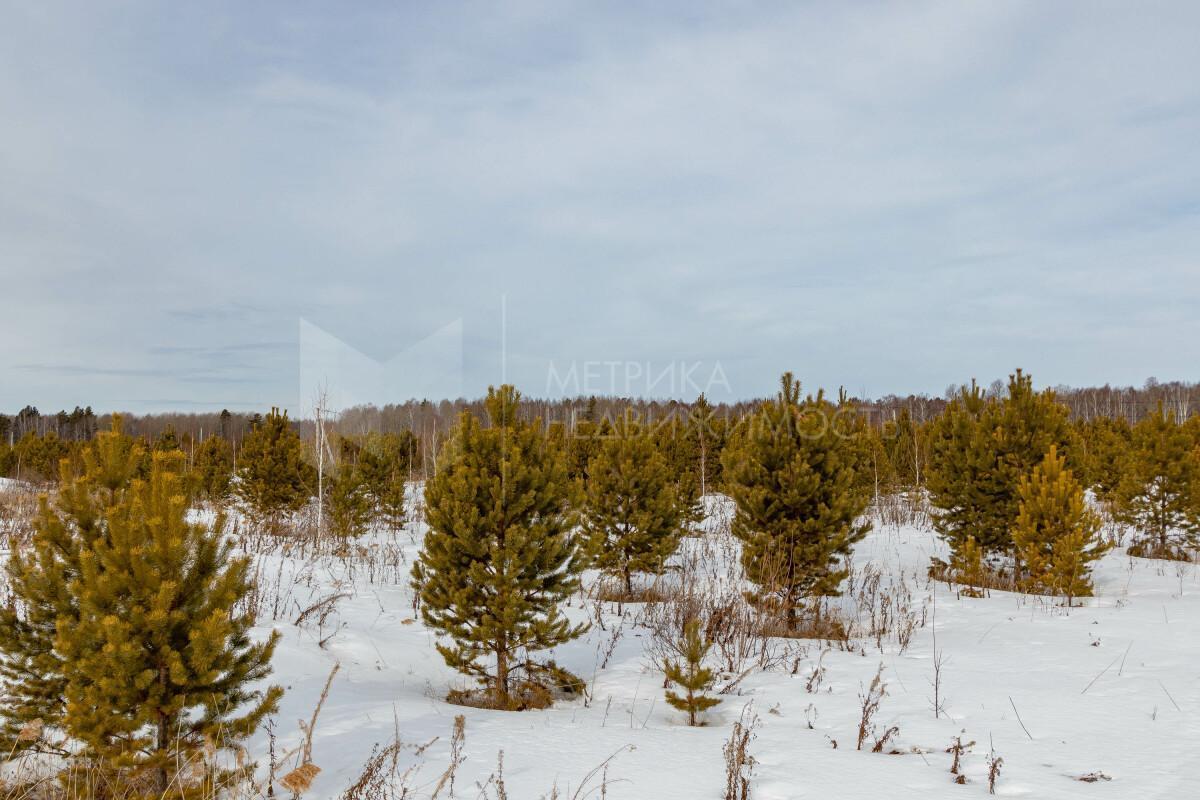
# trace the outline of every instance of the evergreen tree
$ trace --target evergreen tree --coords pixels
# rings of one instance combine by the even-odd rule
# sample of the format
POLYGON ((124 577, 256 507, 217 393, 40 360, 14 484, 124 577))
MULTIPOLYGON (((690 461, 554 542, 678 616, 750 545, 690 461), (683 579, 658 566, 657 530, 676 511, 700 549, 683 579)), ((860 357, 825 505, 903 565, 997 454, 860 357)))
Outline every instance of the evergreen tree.
POLYGON ((402 434, 386 434, 369 436, 359 455, 358 468, 364 485, 372 503, 372 517, 395 531, 406 523, 406 483, 411 467, 411 455, 415 448, 415 441, 410 431, 402 434))
POLYGON ((517 661, 524 654, 550 648, 582 635, 587 625, 572 626, 559 610, 559 604, 577 588, 581 564, 573 534, 573 489, 562 450, 552 446, 538 423, 518 420, 519 393, 508 385, 490 390, 485 404, 490 421, 489 427, 465 410, 435 476, 426 484, 425 501, 429 529, 413 573, 424 623, 451 638, 451 645, 436 645, 448 665, 478 679, 491 690, 493 702, 499 709, 516 707, 510 692, 515 670, 531 665, 517 661), (494 669, 478 662, 494 658, 494 669))
POLYGON ((862 469, 859 470, 859 486, 878 502, 883 495, 891 494, 899 490, 900 486, 895 467, 892 462, 884 435, 884 431, 873 427, 866 427, 863 441, 865 448, 862 469))
POLYGON ((690 726, 697 726, 697 715, 719 704, 721 699, 706 696, 705 692, 711 687, 714 677, 713 671, 704 667, 703 662, 711 646, 701 635, 699 620, 692 620, 686 624, 682 640, 676 645, 683 661, 670 661, 666 664, 665 673, 667 680, 681 687, 685 692, 681 695, 667 689, 665 694, 667 702, 673 707, 688 714, 690 726))
POLYGON ((15 468, 16 460, 15 454, 7 439, 0 439, 0 477, 10 476, 15 468))
MULTIPOLYGON (((683 523, 697 523, 703 520, 703 510, 701 500, 701 476, 699 472, 699 460, 698 441, 689 434, 687 421, 683 414, 673 414, 660 421, 651 421, 645 428, 646 434, 651 440, 654 447, 663 458, 684 514, 683 523)), ((605 438, 619 435, 613 426, 609 425, 605 438)), ((635 412, 629 408, 626 412, 627 417, 635 412)))
POLYGON ((144 452, 141 445, 123 432, 121 415, 113 415, 111 430, 101 433, 84 449, 82 474, 74 475, 66 462, 61 462, 61 485, 52 503, 46 495, 41 496, 30 547, 14 549, 5 565, 12 595, 18 602, 0 605, 0 674, 7 702, 0 713, 4 720, 3 735, 10 740, 23 724, 41 718, 46 725, 59 727, 64 713, 65 676, 61 654, 54 648, 58 625, 69 631, 78 625, 79 603, 70 586, 80 572, 81 558, 105 532, 103 518, 105 507, 116 503, 142 467, 144 452))
POLYGON ((365 532, 370 523, 372 514, 372 502, 358 469, 344 462, 338 469, 332 481, 326 479, 327 491, 327 506, 330 529, 337 536, 345 538, 358 536, 365 532))
POLYGON ((702 392, 688 411, 686 434, 691 446, 694 462, 692 469, 696 476, 699 493, 703 495, 718 491, 722 481, 721 456, 727 439, 727 430, 723 420, 717 417, 715 410, 702 392))
POLYGON ((291 427, 286 413, 275 408, 245 437, 239 456, 238 480, 235 491, 259 520, 275 527, 283 514, 296 511, 305 506, 311 497, 315 478, 315 470, 305 459, 305 448, 299 436, 291 427))
POLYGON ((960 548, 951 554, 950 570, 954 580, 960 584, 972 588, 962 593, 968 596, 977 597, 984 596, 981 590, 985 587, 987 575, 983 562, 983 552, 973 536, 968 536, 960 548))
POLYGON ((230 491, 234 462, 232 447, 227 440, 219 436, 209 436, 197 448, 193 470, 196 487, 200 494, 207 499, 214 502, 220 502, 227 498, 230 491))
POLYGON ((164 452, 177 451, 181 450, 181 445, 173 424, 167 424, 159 437, 155 440, 153 448, 155 452, 164 452))
POLYGON ((36 483, 52 483, 60 477, 60 464, 62 460, 70 457, 72 453, 71 445, 51 430, 41 437, 31 431, 22 436, 14 445, 15 473, 19 479, 36 483))
POLYGON ((130 485, 135 478, 145 474, 148 466, 146 451, 142 443, 125 434, 122 415, 114 414, 111 419, 111 430, 98 434, 85 450, 84 456, 85 474, 92 487, 106 493, 106 501, 110 504, 115 502, 118 494, 130 485))
POLYGON ((1007 395, 986 397, 975 384, 962 390, 930 428, 931 460, 927 483, 933 503, 939 510, 933 525, 955 551, 973 536, 986 553, 1013 553, 1012 533, 1018 512, 1020 480, 1036 467, 1052 445, 1069 456, 1073 439, 1067 408, 1058 402, 1052 391, 1034 392, 1031 378, 1018 370, 1010 378, 1007 395))
POLYGON ((1129 467, 1117 490, 1119 518, 1142 533, 1146 539, 1130 548, 1132 555, 1175 556, 1177 546, 1195 546, 1200 540, 1200 455, 1187 427, 1177 424, 1173 411, 1165 409, 1160 401, 1156 412, 1147 415, 1134 426, 1129 467))
POLYGON ((862 420, 828 402, 822 394, 800 401, 800 386, 790 373, 784 373, 778 398, 765 404, 736 430, 723 456, 726 485, 737 506, 732 532, 743 542, 742 561, 750 580, 759 585, 763 594, 773 597, 784 611, 789 629, 795 629, 797 603, 806 596, 835 594, 846 573, 839 562, 869 530, 870 522, 860 519, 870 500, 860 481, 862 420))
MULTIPOLYGON (((220 519, 213 530, 186 521, 189 500, 180 477, 182 453, 156 453, 148 482, 136 481, 106 513, 106 531, 81 553, 79 571, 68 587, 78 606, 78 624, 58 625, 55 649, 63 655, 66 703, 64 729, 107 769, 121 770, 134 785, 148 784, 157 798, 170 787, 183 793, 196 782, 196 759, 207 746, 229 749, 252 734, 264 716, 275 710, 282 690, 274 686, 261 693, 248 687, 266 677, 278 634, 261 644, 250 642, 253 615, 233 610, 251 589, 248 560, 231 558, 232 544, 224 539, 220 519)), ((207 787, 233 776, 210 773, 201 777, 207 787)))
POLYGON ((924 432, 913 420, 907 408, 902 408, 896 419, 884 425, 883 439, 888 461, 892 469, 897 488, 907 490, 922 487, 925 477, 927 453, 924 432))
POLYGON ((101 508, 85 479, 66 477, 52 504, 45 494, 40 499, 30 547, 14 549, 5 565, 12 597, 19 602, 0 604, 0 673, 5 701, 0 707, 4 722, 2 748, 9 753, 16 747, 36 747, 40 742, 21 742, 16 735, 22 726, 37 719, 52 727, 59 728, 65 711, 63 697, 65 690, 64 666, 60 653, 54 649, 58 623, 70 628, 78 619, 78 603, 70 588, 79 571, 81 553, 92 546, 92 540, 103 535, 101 508))
POLYGON ((1111 504, 1117 502, 1119 496, 1118 487, 1123 477, 1130 467, 1133 433, 1128 421, 1123 418, 1097 417, 1089 421, 1077 425, 1077 436, 1082 454, 1080 459, 1082 466, 1080 478, 1085 485, 1093 489, 1099 501, 1111 504))
POLYGON ((1091 596, 1090 562, 1100 558, 1110 547, 1098 538, 1101 525, 1100 517, 1087 506, 1084 492, 1055 446, 1051 446, 1042 463, 1021 481, 1019 488, 1019 513, 1012 537, 1024 572, 1023 586, 1030 591, 1064 595, 1069 606, 1076 596, 1091 596))
POLYGON ((586 481, 588 474, 589 465, 599 451, 602 440, 602 436, 599 425, 589 418, 575 420, 573 428, 564 432, 568 474, 571 479, 586 481))
POLYGON ((627 418, 618 422, 613 435, 605 439, 589 468, 586 492, 586 510, 583 526, 595 564, 604 573, 621 577, 626 594, 632 594, 632 572, 662 573, 666 560, 677 550, 687 511, 664 459, 644 426, 627 418))

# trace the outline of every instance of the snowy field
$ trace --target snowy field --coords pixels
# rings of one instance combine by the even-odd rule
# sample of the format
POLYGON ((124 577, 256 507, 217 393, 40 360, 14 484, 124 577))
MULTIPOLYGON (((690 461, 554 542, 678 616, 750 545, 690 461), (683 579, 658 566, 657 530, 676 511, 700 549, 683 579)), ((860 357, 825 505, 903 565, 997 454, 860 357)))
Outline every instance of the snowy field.
MULTIPOLYGON (((603 605, 601 626, 552 654, 556 661, 588 681, 590 696, 542 711, 498 712, 448 705, 445 692, 470 685, 446 666, 434 648, 435 637, 416 617, 406 576, 420 544, 421 527, 365 540, 354 556, 265 555, 258 564, 263 587, 263 635, 273 626, 284 634, 275 659, 275 678, 287 691, 276 721, 276 752, 293 749, 302 738, 297 721, 309 719, 332 667, 340 664, 314 731, 312 757, 322 771, 305 797, 336 798, 359 774, 374 744, 435 742, 419 755, 407 749, 401 764, 419 767, 407 780, 416 797, 429 795, 448 762, 453 718, 465 714, 464 761, 456 774, 455 797, 498 797, 492 776, 501 750, 507 798, 599 796, 600 774, 587 775, 608 759, 606 797, 648 800, 720 798, 726 785, 722 748, 741 714, 759 718, 749 750, 756 761, 750 788, 755 799, 987 796, 988 752, 1003 758, 996 794, 1040 798, 1171 798, 1194 796, 1200 731, 1200 583, 1195 566, 1130 558, 1115 550, 1097 564, 1095 597, 1070 611, 1043 599, 1001 592, 973 599, 924 578, 930 557, 943 549, 930 530, 878 526, 854 553, 855 588, 839 603, 865 633, 879 598, 861 601, 867 576, 878 571, 881 586, 902 586, 911 597, 909 619, 918 621, 906 649, 894 637, 861 635, 842 648, 806 640, 775 640, 784 662, 768 671, 752 670, 707 717, 709 725, 693 728, 663 700, 663 677, 647 655, 650 631, 638 625, 640 607, 603 605), (855 750, 862 692, 882 665, 887 692, 876 718, 877 734, 894 725, 900 730, 879 753, 855 750), (974 744, 962 759, 966 785, 955 785, 948 748, 955 735, 974 744), (941 654, 940 715, 933 710, 935 654, 941 654), (319 607, 294 624, 304 608, 341 594, 319 607)), ((727 558, 735 549, 725 527, 728 506, 714 501, 704 537, 687 540, 687 548, 727 558)), ((596 605, 577 596, 568 611, 574 620, 595 619, 596 605)), ((251 746, 260 766, 267 762, 268 737, 261 732, 251 746)))

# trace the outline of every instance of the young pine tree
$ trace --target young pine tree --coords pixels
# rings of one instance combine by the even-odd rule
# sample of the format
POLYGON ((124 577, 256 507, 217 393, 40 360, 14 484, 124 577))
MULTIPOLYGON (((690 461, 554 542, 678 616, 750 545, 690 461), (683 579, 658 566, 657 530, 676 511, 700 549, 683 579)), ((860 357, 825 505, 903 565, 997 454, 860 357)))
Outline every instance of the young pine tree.
POLYGON ((612 435, 601 442, 600 449, 588 468, 585 514, 583 528, 595 566, 607 574, 620 577, 627 595, 632 593, 632 575, 636 572, 661 574, 666 561, 678 547, 687 512, 666 460, 660 453, 646 428, 627 418, 618 422, 612 435))
POLYGON ((332 480, 326 479, 328 519, 331 531, 338 537, 347 538, 357 537, 365 532, 371 522, 372 514, 372 502, 366 486, 358 469, 348 463, 342 463, 332 480))
POLYGON ((676 646, 681 656, 682 661, 669 661, 665 667, 666 678, 684 691, 682 695, 670 690, 665 693, 666 700, 673 707, 688 714, 689 726, 698 725, 697 715, 719 704, 721 699, 706 696, 705 692, 711 687, 714 677, 713 671, 704 667, 703 662, 711 646, 702 636, 698 619, 686 623, 683 637, 676 646))
POLYGON ((405 489, 411 463, 411 454, 416 446, 410 431, 403 434, 385 434, 369 436, 358 456, 358 469, 372 504, 372 517, 395 531, 406 523, 405 489))
POLYGON ((762 594, 775 598, 785 615, 790 631, 796 628, 796 606, 804 597, 835 594, 846 573, 839 562, 868 531, 870 523, 861 519, 870 498, 859 476, 862 468, 861 420, 847 408, 839 408, 825 400, 822 394, 800 401, 800 385, 788 372, 782 377, 780 394, 737 428, 723 455, 725 482, 737 508, 732 530, 743 544, 742 561, 749 578, 759 586, 762 594))
POLYGON ((234 464, 232 446, 221 436, 210 436, 199 445, 196 451, 195 462, 192 469, 195 485, 200 495, 210 501, 220 503, 229 496, 234 464))
POLYGON ((1173 411, 1164 409, 1161 402, 1156 412, 1147 415, 1135 425, 1128 469, 1116 491, 1119 518, 1142 533, 1145 539, 1129 549, 1134 555, 1161 556, 1177 555, 1177 547, 1193 547, 1200 543, 1200 452, 1187 427, 1177 423, 1173 411))
POLYGON ((1132 452, 1133 430, 1126 419, 1101 416, 1076 425, 1077 437, 1080 443, 1082 468, 1080 476, 1081 483, 1093 490, 1098 500, 1110 506, 1115 510, 1119 499, 1119 486, 1122 478, 1129 470, 1132 452))
POLYGON ((1013 553, 1012 535, 1019 507, 1018 489, 1021 479, 1035 469, 1052 445, 1069 455, 1073 434, 1066 407, 1058 402, 1052 391, 1034 392, 1031 378, 1018 369, 1009 381, 1007 392, 1003 397, 986 397, 976 384, 962 390, 930 428, 930 466, 926 479, 933 503, 939 510, 933 525, 955 552, 972 536, 986 553, 1013 553))
POLYGON ((721 457, 727 438, 726 420, 721 419, 702 392, 688 410, 686 435, 691 443, 690 450, 695 460, 693 467, 701 496, 718 491, 722 481, 721 466, 721 457))
POLYGON ((883 439, 888 461, 892 468, 897 488, 904 491, 920 488, 924 484, 927 458, 925 435, 925 431, 914 422, 908 408, 902 408, 896 419, 885 424, 883 432, 883 439))
POLYGON ((63 727, 104 770, 120 770, 135 785, 147 785, 156 797, 170 788, 183 794, 198 784, 210 788, 234 776, 226 773, 195 774, 197 759, 207 747, 232 748, 252 734, 265 715, 275 711, 282 689, 253 690, 250 686, 266 677, 278 634, 261 643, 251 643, 249 633, 254 617, 236 607, 251 589, 247 560, 232 558, 232 544, 224 539, 220 520, 213 529, 186 521, 189 500, 180 477, 182 453, 156 453, 148 481, 136 481, 105 514, 106 532, 81 553, 79 571, 68 589, 78 606, 78 623, 58 626, 55 648, 63 656, 66 708, 63 727))
POLYGON ((983 597, 982 589, 985 587, 987 575, 983 561, 983 552, 974 538, 969 535, 959 549, 952 553, 951 560, 949 565, 952 578, 958 583, 969 588, 963 591, 965 595, 973 597, 983 597))
MULTIPOLYGON (((645 432, 652 439, 653 445, 665 462, 675 488, 675 492, 684 514, 682 524, 698 523, 703 520, 703 508, 701 499, 703 478, 699 470, 699 440, 690 435, 688 424, 683 412, 680 411, 659 422, 646 424, 645 432)), ((602 439, 618 435, 615 426, 611 426, 602 439)), ((631 409, 627 409, 626 415, 634 413, 631 409)), ((622 424, 620 417, 616 424, 622 424)))
POLYGON ((285 513, 298 511, 309 501, 315 481, 315 470, 305 459, 305 448, 298 434, 292 430, 286 413, 275 408, 245 437, 239 456, 238 480, 235 493, 247 504, 252 514, 260 521, 274 527, 285 513))
POLYGON ((122 415, 114 414, 111 421, 111 429, 97 434, 83 454, 85 476, 91 487, 104 493, 107 502, 114 503, 118 493, 124 490, 137 477, 143 477, 148 473, 149 465, 148 455, 140 442, 125 434, 122 415))
POLYGON ((464 410, 435 477, 426 483, 425 502, 429 530, 413 572, 425 624, 449 637, 452 644, 436 646, 450 666, 477 679, 491 691, 493 703, 500 708, 516 708, 511 692, 514 674, 529 654, 576 638, 586 630, 586 625, 571 626, 558 607, 578 587, 578 573, 582 565, 573 536, 573 489, 562 449, 553 445, 537 424, 518 420, 519 393, 507 384, 489 392, 486 401, 489 426, 464 410))
POLYGON ((163 452, 180 451, 182 447, 174 427, 172 424, 167 424, 161 434, 155 440, 153 446, 154 452, 163 452))
MULTIPOLYGON (((6 701, 0 708, 4 751, 11 752, 17 731, 25 724, 39 718, 49 727, 62 728, 66 682, 62 655, 55 645, 59 627, 71 631, 79 625, 79 600, 72 587, 80 572, 83 554, 94 548, 96 542, 106 536, 105 508, 117 504, 143 465, 144 451, 139 443, 123 433, 121 417, 114 415, 111 430, 99 433, 84 451, 84 474, 74 476, 64 461, 60 488, 53 501, 42 495, 29 548, 15 548, 5 565, 14 602, 0 606, 0 679, 6 701)), ((20 742, 21 746, 37 746, 40 742, 20 742)))
POLYGON ((1064 595, 1069 606, 1075 597, 1091 595, 1090 562, 1100 558, 1110 547, 1098 538, 1101 523, 1099 516, 1087 506, 1084 492, 1056 448, 1052 445, 1042 463, 1021 481, 1019 488, 1019 513, 1012 537, 1024 572, 1022 584, 1027 591, 1064 595))

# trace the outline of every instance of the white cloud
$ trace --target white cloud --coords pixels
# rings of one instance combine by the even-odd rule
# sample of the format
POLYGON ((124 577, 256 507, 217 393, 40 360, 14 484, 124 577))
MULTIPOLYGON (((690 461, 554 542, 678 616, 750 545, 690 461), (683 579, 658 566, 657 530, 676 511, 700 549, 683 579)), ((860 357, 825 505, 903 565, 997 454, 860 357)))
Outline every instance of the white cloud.
MULTIPOLYGON (((1200 61, 1192 42, 1200 7, 1185 4, 940 3, 763 5, 735 13, 731 6, 687 4, 668 10, 530 3, 491 9, 411 6, 348 12, 236 6, 200 14, 147 3, 111 10, 38 4, 9 10, 0 40, 0 276, 0 331, 21 346, 0 356, 0 405, 122 405, 165 395, 218 403, 230 390, 186 349, 174 357, 196 379, 167 393, 148 375, 112 385, 11 369, 20 362, 128 369, 155 364, 154 346, 233 345, 287 339, 302 316, 376 358, 452 318, 464 318, 466 392, 498 380, 498 296, 510 296, 510 349, 522 354, 510 377, 537 392, 549 361, 620 358, 633 361, 728 360, 734 394, 767 392, 785 367, 816 384, 937 392, 950 381, 999 375, 1022 363, 1047 383, 1140 382, 1146 372, 1185 376, 1200 354, 1200 323, 1188 310, 1200 299, 1200 206, 1193 197, 1200 170, 1200 61), (235 302, 269 310, 222 322, 169 315, 180 309, 222 309, 235 302), (1170 338, 1175 346, 1148 365, 1144 343, 1170 338)), ((247 402, 279 403, 295 392, 295 353, 258 351, 247 402)))

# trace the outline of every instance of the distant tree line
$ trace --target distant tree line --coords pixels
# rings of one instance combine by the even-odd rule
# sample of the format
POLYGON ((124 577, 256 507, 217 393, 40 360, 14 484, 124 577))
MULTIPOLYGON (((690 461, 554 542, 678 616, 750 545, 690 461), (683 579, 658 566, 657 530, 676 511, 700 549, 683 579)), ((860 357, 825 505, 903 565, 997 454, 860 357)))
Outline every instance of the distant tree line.
MULTIPOLYGON (((237 506, 247 523, 275 536, 297 535, 297 512, 316 508, 317 534, 346 538, 406 525, 408 485, 423 480, 426 533, 411 576, 421 619, 442 636, 436 646, 448 665, 479 681, 478 689, 452 692, 455 701, 513 710, 547 705, 556 694, 580 692, 583 682, 538 653, 580 636, 588 625, 571 623, 561 610, 588 568, 600 572, 605 598, 636 603, 650 577, 664 574, 685 537, 696 534, 707 495, 723 493, 736 509, 730 525, 751 590, 745 596, 779 636, 839 637, 825 599, 841 592, 853 547, 884 519, 885 502, 899 499, 925 510, 949 553, 930 564, 930 577, 956 584, 968 595, 999 588, 1074 599, 1091 594, 1090 564, 1115 545, 1102 531, 1103 515, 1133 530, 1129 556, 1193 560, 1200 541, 1200 417, 1189 402, 1195 386, 1150 384, 1138 391, 1040 389, 1018 368, 1003 385, 958 385, 946 399, 888 398, 867 404, 844 393, 805 392, 789 372, 773 399, 729 405, 592 398, 556 401, 524 400, 513 385, 490 388, 487 399, 351 410, 319 429, 276 408, 243 421, 222 413, 208 432, 174 427, 179 416, 134 434, 119 414, 98 435, 85 408, 71 428, 43 426, 35 409, 19 413, 23 432, 0 451, 6 470, 60 484, 42 500, 31 560, 15 559, 10 573, 26 610, 0 621, 0 676, 21 701, 3 716, 11 739, 40 719, 64 727, 90 757, 145 769, 156 792, 176 779, 181 755, 198 750, 237 705, 247 707, 233 728, 248 735, 277 700, 277 689, 252 697, 241 686, 265 677, 273 641, 247 650, 246 619, 221 618, 190 674, 145 684, 128 676, 163 674, 164 654, 128 645, 160 634, 180 649, 209 608, 226 608, 248 591, 245 568, 213 529, 186 522, 192 502, 237 506), (217 703, 177 747, 163 733, 181 726, 180 708, 217 703), (160 548, 159 582, 140 583, 139 549, 148 540, 160 548), (128 616, 146 629, 112 627, 132 602, 138 609, 169 600, 171 614, 128 616), (169 597, 199 563, 208 590, 169 597), (235 680, 214 695, 211 675, 227 668, 235 680), (139 657, 127 663, 109 655, 125 647, 139 657)), ((667 696, 694 723, 706 707, 705 632, 687 627, 666 677, 686 692, 667 696)))

